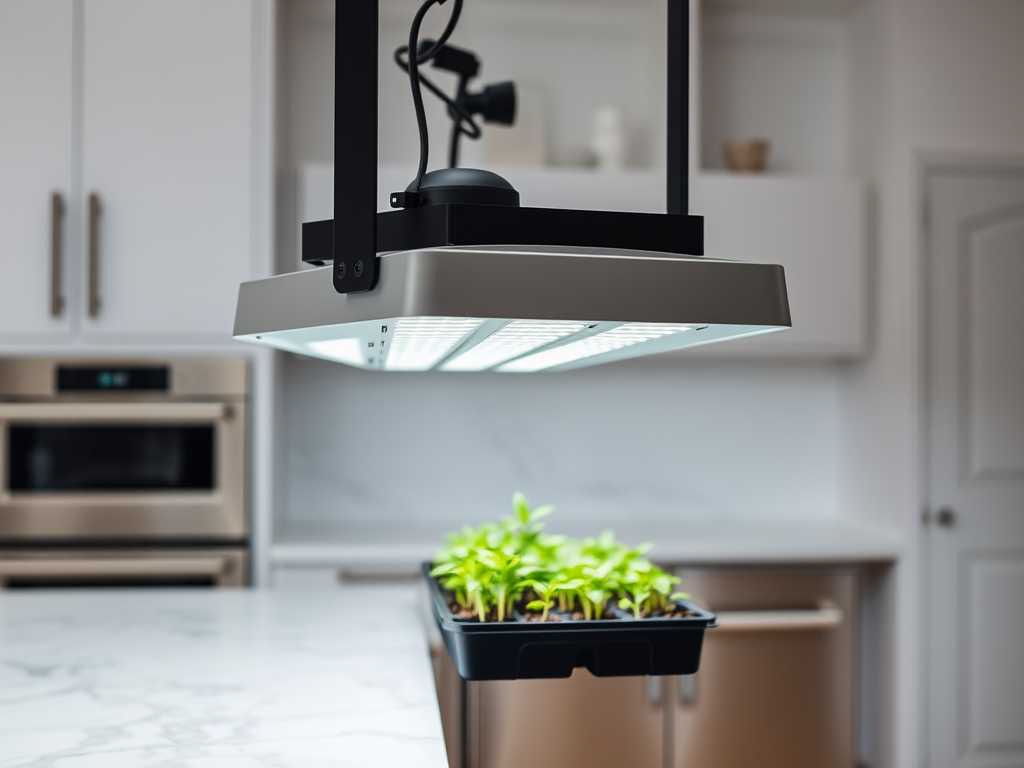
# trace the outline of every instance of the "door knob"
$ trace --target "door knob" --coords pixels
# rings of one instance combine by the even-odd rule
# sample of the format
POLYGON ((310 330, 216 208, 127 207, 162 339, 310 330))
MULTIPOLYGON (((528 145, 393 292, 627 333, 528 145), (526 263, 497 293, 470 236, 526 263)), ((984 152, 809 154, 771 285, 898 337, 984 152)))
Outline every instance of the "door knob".
POLYGON ((945 507, 938 510, 935 517, 937 524, 942 527, 954 527, 956 520, 956 514, 952 509, 945 507))

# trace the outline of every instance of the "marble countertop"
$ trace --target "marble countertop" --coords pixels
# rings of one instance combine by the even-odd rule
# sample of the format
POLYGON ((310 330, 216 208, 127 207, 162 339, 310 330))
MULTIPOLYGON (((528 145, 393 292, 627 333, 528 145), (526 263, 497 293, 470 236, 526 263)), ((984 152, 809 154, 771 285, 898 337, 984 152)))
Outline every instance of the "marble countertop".
POLYGON ((417 608, 414 586, 354 586, 332 591, 164 590, 89 590, 0 592, 0 766, 213 768, 390 766, 440 768, 447 764, 427 645, 417 608))

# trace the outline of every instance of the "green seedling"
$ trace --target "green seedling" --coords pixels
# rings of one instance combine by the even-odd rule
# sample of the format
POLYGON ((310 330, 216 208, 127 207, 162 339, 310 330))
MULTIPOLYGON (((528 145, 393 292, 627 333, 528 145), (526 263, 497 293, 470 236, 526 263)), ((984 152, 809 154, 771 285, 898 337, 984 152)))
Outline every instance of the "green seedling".
POLYGON ((541 622, 547 620, 549 610, 555 603, 553 598, 557 591, 557 586, 539 581, 531 580, 528 584, 539 598, 529 602, 526 606, 528 610, 542 610, 541 622))
POLYGON ((545 533, 541 520, 555 510, 550 505, 532 509, 524 495, 516 493, 512 501, 512 514, 497 523, 485 523, 477 527, 468 526, 447 536, 446 546, 436 555, 431 572, 464 610, 476 612, 479 621, 508 620, 515 605, 541 612, 541 621, 547 621, 556 603, 561 611, 574 612, 578 605, 587 620, 603 618, 610 600, 624 610, 630 610, 636 620, 665 610, 671 602, 688 596, 672 590, 680 580, 653 565, 645 556, 651 547, 648 543, 629 549, 608 530, 596 537, 579 540, 545 533), (528 588, 534 596, 524 607, 520 601, 528 588))
POLYGON ((497 610, 497 618, 499 622, 504 621, 506 614, 510 612, 511 603, 528 585, 528 580, 522 578, 520 563, 521 559, 518 554, 511 554, 501 549, 487 549, 479 551, 478 555, 481 563, 491 571, 490 588, 497 610))
POLYGON ((632 610, 635 619, 640 619, 645 612, 650 593, 642 589, 636 589, 627 597, 620 598, 618 602, 619 607, 625 610, 632 610))
POLYGON ((548 583, 532 580, 528 584, 539 598, 530 602, 526 606, 528 610, 542 610, 542 622, 547 620, 549 610, 554 606, 556 595, 560 596, 577 589, 583 584, 581 579, 562 580, 557 577, 555 581, 548 583))

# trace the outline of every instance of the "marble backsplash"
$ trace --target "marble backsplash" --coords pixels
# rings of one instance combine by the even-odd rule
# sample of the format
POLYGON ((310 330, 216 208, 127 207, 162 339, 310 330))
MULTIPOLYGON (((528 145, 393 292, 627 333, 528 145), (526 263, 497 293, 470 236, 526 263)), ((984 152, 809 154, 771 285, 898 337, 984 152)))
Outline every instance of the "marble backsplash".
POLYGON ((468 374, 379 374, 312 359, 289 358, 285 375, 285 520, 297 522, 358 522, 453 526, 505 514, 512 491, 520 489, 535 503, 553 503, 559 508, 555 520, 572 525, 589 521, 614 522, 625 517, 648 520, 828 519, 839 515, 840 427, 840 374, 836 364, 823 362, 643 361, 551 375, 468 374))

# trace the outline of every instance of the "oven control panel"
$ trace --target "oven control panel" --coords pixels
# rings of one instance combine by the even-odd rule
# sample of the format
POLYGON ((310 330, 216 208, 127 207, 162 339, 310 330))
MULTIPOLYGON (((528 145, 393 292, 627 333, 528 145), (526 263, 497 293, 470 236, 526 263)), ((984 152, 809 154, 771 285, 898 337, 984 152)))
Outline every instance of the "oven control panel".
POLYGON ((56 389, 58 393, 71 392, 116 391, 146 391, 167 392, 169 387, 169 368, 164 366, 105 367, 74 365, 61 365, 56 368, 56 389))

